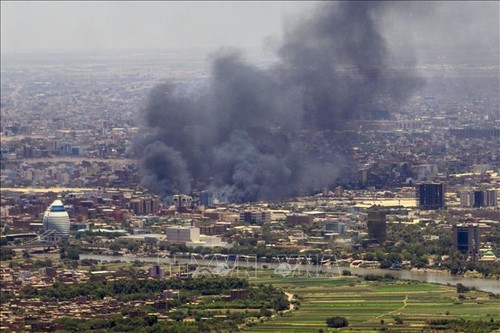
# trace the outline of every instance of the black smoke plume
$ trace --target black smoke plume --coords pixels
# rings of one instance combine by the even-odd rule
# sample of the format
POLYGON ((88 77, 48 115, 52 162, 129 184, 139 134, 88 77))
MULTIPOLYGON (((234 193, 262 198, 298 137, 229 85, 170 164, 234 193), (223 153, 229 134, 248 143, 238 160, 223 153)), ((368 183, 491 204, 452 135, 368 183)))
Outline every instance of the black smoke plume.
POLYGON ((380 29, 384 9, 392 3, 346 1, 321 4, 312 16, 297 22, 286 31, 283 44, 278 48, 279 63, 271 68, 261 69, 248 63, 240 53, 234 51, 217 53, 212 60, 212 73, 209 88, 196 94, 187 94, 176 84, 166 83, 153 89, 145 113, 148 136, 140 145, 142 184, 164 196, 211 188, 223 201, 240 202, 288 197, 318 189, 335 181, 349 156, 341 151, 346 150, 346 142, 339 133, 349 121, 371 118, 381 99, 389 99, 398 103, 412 92, 413 85, 387 63, 390 55, 380 29))

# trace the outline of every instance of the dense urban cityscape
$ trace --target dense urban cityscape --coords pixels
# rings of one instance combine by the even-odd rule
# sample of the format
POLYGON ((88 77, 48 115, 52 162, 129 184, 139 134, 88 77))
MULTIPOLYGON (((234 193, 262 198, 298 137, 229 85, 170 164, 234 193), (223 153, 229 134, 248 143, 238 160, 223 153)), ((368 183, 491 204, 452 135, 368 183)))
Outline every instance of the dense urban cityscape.
MULTIPOLYGON (((414 83, 402 102, 390 89, 370 92, 370 101, 348 106, 371 108, 369 113, 343 116, 335 125, 323 124, 320 112, 296 127, 291 118, 281 123, 281 108, 292 108, 291 103, 238 117, 232 113, 212 114, 215 124, 199 115, 199 109, 226 108, 210 99, 221 94, 236 106, 240 94, 265 94, 255 86, 263 85, 281 100, 296 88, 294 80, 280 82, 294 87, 278 89, 266 79, 286 61, 268 52, 249 52, 244 61, 232 54, 219 56, 209 65, 205 50, 186 50, 82 53, 2 53, 1 77, 0 162, 1 169, 0 236, 0 332, 136 331, 141 332, 323 332, 342 327, 361 332, 491 332, 500 329, 500 201, 500 106, 498 53, 477 59, 446 59, 436 51, 410 70, 398 64, 382 69, 414 83), (189 102, 200 95, 196 105, 189 102)), ((364 75, 358 67, 337 66, 332 73, 355 78, 364 75)), ((343 108, 348 102, 334 101, 327 106, 343 108)), ((349 88, 367 89, 355 82, 349 88)), ((248 103, 258 110, 261 101, 248 103)))

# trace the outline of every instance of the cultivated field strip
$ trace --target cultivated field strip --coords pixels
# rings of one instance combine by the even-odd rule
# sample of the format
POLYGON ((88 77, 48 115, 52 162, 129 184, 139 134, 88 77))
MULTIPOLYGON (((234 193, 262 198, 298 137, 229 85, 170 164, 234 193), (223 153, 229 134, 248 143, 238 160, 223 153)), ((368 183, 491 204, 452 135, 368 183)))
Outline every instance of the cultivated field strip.
POLYGON ((341 278, 331 279, 323 278, 297 279, 276 278, 269 279, 264 283, 271 283, 299 296, 300 300, 299 310, 277 316, 268 321, 247 330, 253 332, 316 332, 320 329, 327 331, 326 318, 333 316, 347 317, 350 326, 339 331, 372 332, 378 332, 385 327, 392 332, 421 332, 429 319, 467 319, 488 321, 492 318, 496 320, 500 320, 500 301, 492 297, 486 293, 474 291, 464 294, 465 298, 459 300, 455 287, 406 281, 384 282, 368 282, 353 278, 341 278), (394 317, 399 317, 403 323, 397 324, 394 317))

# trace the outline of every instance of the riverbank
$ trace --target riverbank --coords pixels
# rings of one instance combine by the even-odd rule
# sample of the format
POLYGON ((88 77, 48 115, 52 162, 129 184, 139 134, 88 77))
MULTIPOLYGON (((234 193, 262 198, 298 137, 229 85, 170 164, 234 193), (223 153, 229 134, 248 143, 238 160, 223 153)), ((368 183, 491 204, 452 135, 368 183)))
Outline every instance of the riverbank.
MULTIPOLYGON (((254 261, 247 257, 232 261, 223 258, 215 257, 202 259, 179 257, 174 256, 170 258, 145 257, 125 256, 112 256, 85 254, 81 254, 79 259, 88 259, 99 260, 103 262, 119 261, 132 263, 137 261, 141 262, 164 265, 196 265, 209 268, 225 265, 230 268, 236 267, 255 270, 256 275, 259 270, 272 270, 276 276, 287 277, 291 279, 301 276, 310 278, 321 277, 336 277, 341 276, 343 270, 348 270, 354 275, 364 276, 369 275, 384 275, 389 274, 398 279, 424 282, 445 285, 455 286, 459 283, 467 287, 500 295, 500 280, 496 280, 481 278, 471 278, 459 276, 454 276, 442 271, 436 272, 430 271, 394 270, 375 268, 357 268, 332 265, 327 266, 309 265, 294 265, 279 263, 262 263, 254 261)), ((53 253, 33 254, 34 257, 51 258, 59 258, 59 254, 53 253)))
MULTIPOLYGON (((476 271, 469 271, 464 274, 459 276, 461 276, 465 278, 482 279, 493 280, 500 280, 500 276, 496 275, 490 275, 486 277, 480 273, 476 271)), ((448 272, 450 271, 445 270, 426 268, 411 268, 410 271, 416 272, 427 273, 432 273, 441 274, 452 275, 448 272)))

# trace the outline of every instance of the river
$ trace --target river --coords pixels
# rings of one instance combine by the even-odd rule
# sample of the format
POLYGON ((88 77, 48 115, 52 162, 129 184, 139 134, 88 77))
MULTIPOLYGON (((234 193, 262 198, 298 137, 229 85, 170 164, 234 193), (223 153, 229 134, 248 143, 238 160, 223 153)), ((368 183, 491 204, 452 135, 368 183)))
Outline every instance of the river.
MULTIPOLYGON (((261 269, 265 267, 270 270, 274 270, 277 275, 294 277, 298 275, 314 277, 317 276, 325 276, 338 275, 344 270, 348 270, 354 275, 364 276, 370 274, 381 275, 390 274, 398 279, 409 280, 446 285, 456 285, 460 283, 467 287, 489 292, 496 294, 500 294, 500 280, 480 278, 470 278, 452 275, 445 272, 439 272, 399 270, 393 270, 373 268, 358 268, 337 266, 333 265, 329 266, 305 265, 292 265, 284 264, 285 272, 280 271, 279 263, 268 263, 256 262, 253 260, 239 259, 237 266, 248 268, 257 268, 261 269), (295 274, 298 270, 302 274, 295 274)), ((178 257, 168 258, 121 256, 113 256, 81 254, 79 259, 91 259, 103 261, 113 261, 132 262, 136 261, 166 264, 175 263, 180 265, 195 264, 205 267, 213 267, 226 263, 229 268, 234 267, 234 262, 218 258, 214 257, 210 260, 205 259, 178 257)), ((33 254, 33 256, 38 257, 58 258, 60 254, 52 253, 33 254)))

